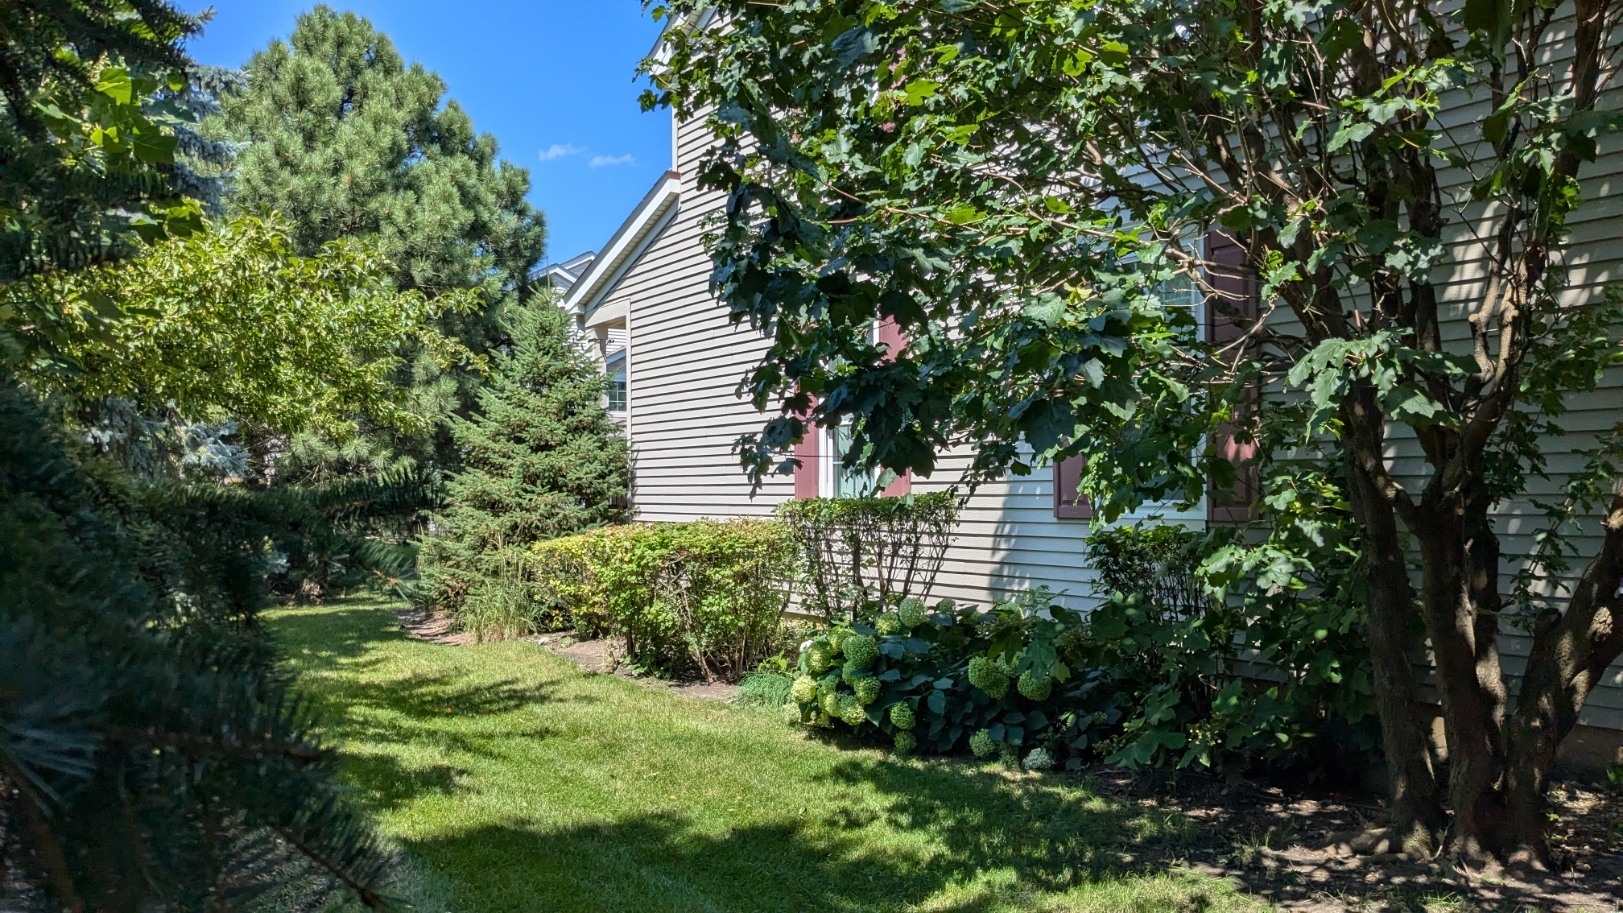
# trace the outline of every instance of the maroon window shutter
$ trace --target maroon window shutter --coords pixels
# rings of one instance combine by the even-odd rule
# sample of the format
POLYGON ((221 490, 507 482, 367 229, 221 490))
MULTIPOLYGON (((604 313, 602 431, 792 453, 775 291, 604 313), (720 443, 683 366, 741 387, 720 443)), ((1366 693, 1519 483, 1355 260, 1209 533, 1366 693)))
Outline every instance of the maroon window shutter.
MULTIPOLYGON (((899 327, 892 318, 883 318, 878 326, 878 342, 888 348, 883 358, 887 361, 894 361, 907 345, 906 331, 899 327)), ((882 495, 888 497, 900 497, 911 493, 911 472, 909 471, 899 476, 883 490, 882 495)))
MULTIPOLYGON (((797 462, 793 474, 795 499, 814 499, 820 496, 820 442, 823 436, 822 428, 808 423, 803 438, 793 446, 792 456, 797 462)), ((799 416, 802 420, 808 419, 812 410, 808 408, 807 412, 799 416)))
POLYGON ((1086 465, 1086 456, 1074 456, 1055 463, 1053 467, 1054 472, 1053 487, 1054 516, 1059 519, 1092 519, 1092 509, 1090 501, 1080 493, 1080 484, 1086 465))
MULTIPOLYGON (((1260 318, 1259 284, 1256 274, 1246 266, 1244 249, 1230 235, 1214 231, 1207 236, 1208 283, 1221 303, 1207 302, 1205 328, 1207 341, 1220 347, 1243 336, 1250 323, 1260 318), (1244 321, 1246 326, 1240 325, 1219 307, 1225 308, 1244 321)), ((1236 441, 1233 426, 1226 424, 1217 429, 1213 443, 1219 454, 1236 466, 1236 479, 1233 488, 1221 490, 1214 487, 1208 492, 1208 521, 1215 523, 1242 523, 1250 519, 1251 508, 1260 490, 1255 443, 1236 441)), ((1259 391, 1252 387, 1243 397, 1241 409, 1256 409, 1260 400, 1259 391)), ((1232 350, 1220 356, 1228 360, 1235 358, 1232 350)))
POLYGON ((794 470, 794 499, 811 499, 819 496, 819 441, 821 437, 821 429, 815 426, 809 426, 806 431, 804 438, 794 445, 793 456, 799 463, 794 470))

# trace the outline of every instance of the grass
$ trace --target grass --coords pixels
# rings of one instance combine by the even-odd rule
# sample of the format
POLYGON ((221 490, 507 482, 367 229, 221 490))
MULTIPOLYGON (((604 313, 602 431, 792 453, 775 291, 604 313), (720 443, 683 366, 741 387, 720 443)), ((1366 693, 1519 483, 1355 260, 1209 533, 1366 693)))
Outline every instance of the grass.
POLYGON ((895 760, 876 751, 833 747, 784 725, 779 714, 664 693, 614 676, 589 674, 527 642, 446 647, 411 640, 398 631, 389 603, 351 602, 277 611, 271 622, 304 686, 330 722, 327 737, 343 754, 345 777, 405 854, 397 891, 424 913, 506 911, 955 911, 1235 911, 1263 909, 1226 881, 1155 863, 1151 847, 1177 846, 1191 822, 1094 795, 1076 778, 1022 774, 957 762, 895 760))

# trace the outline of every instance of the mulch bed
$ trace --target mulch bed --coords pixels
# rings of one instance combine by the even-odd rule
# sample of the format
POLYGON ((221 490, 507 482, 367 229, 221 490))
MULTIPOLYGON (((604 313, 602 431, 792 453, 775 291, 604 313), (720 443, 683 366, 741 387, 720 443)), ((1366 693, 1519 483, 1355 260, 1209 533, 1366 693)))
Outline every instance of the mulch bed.
MULTIPOLYGON (((1546 873, 1468 870, 1441 859, 1422 863, 1395 857, 1357 856, 1346 842, 1381 818, 1379 805, 1367 797, 1299 787, 1283 788, 1249 780, 1235 782, 1186 773, 1173 779, 1161 773, 1138 774, 1099 764, 1085 773, 1100 794, 1194 822, 1189 838, 1138 847, 1137 865, 1180 865, 1230 880, 1280 909, 1308 913, 1422 913, 1623 913, 1623 796, 1595 791, 1573 784, 1558 784, 1552 793, 1560 817, 1553 830, 1559 870, 1546 873)), ((619 663, 611 642, 551 634, 535 638, 542 647, 594 673, 620 675, 650 687, 699 698, 727 700, 737 692, 737 685, 699 682, 669 682, 632 674, 619 663)), ((398 613, 403 630, 417 639, 453 646, 475 642, 473 636, 455 631, 449 619, 403 610, 398 613)))
POLYGON ((1380 820, 1381 809, 1371 798, 1293 787, 1289 790, 1253 781, 1230 782, 1187 773, 1168 784, 1164 775, 1136 775, 1118 768, 1098 766, 1088 772, 1100 793, 1200 823, 1187 843, 1171 841, 1149 850, 1160 862, 1185 864, 1196 870, 1233 881, 1283 910, 1329 913, 1343 911, 1457 913, 1480 911, 1577 911, 1611 913, 1623 910, 1623 797, 1562 783, 1552 791, 1560 818, 1554 829, 1558 872, 1475 871, 1456 867, 1444 858, 1422 863, 1397 857, 1357 856, 1346 844, 1351 837, 1380 820))
MULTIPOLYGON (((690 681, 670 681, 637 675, 618 661, 613 642, 605 640, 578 640, 563 632, 537 636, 534 640, 550 652, 574 662, 588 672, 618 675, 649 687, 694 697, 727 701, 739 690, 737 685, 720 682, 690 681)), ((414 638, 437 644, 459 646, 476 642, 476 638, 465 632, 457 632, 449 616, 434 615, 414 609, 402 609, 395 612, 404 631, 414 638)))

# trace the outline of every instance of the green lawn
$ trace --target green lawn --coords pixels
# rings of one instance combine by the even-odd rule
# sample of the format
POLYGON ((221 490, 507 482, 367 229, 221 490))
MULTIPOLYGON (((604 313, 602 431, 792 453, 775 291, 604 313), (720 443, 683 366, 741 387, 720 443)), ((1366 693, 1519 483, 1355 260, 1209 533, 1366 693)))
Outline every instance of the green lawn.
POLYGON ((1225 881, 1144 864, 1145 840, 1176 843, 1188 825, 1181 818, 1093 796, 1075 778, 1029 776, 956 762, 896 761, 878 752, 833 747, 787 727, 776 714, 659 692, 613 676, 588 674, 534 645, 514 642, 449 648, 415 641, 400 634, 388 603, 354 602, 274 612, 272 627, 329 722, 328 740, 343 752, 348 780, 406 854, 399 892, 423 911, 793 911, 1260 910, 1225 881))

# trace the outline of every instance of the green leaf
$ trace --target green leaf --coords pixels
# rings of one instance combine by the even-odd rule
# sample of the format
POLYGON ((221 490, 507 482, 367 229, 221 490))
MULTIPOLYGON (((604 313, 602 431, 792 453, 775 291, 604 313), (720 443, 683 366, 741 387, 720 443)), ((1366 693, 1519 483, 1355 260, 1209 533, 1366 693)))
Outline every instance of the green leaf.
POLYGON ((133 92, 133 83, 128 72, 124 68, 108 66, 101 69, 96 86, 97 91, 121 105, 127 105, 131 103, 133 92))
POLYGON ((1117 67, 1126 63, 1129 58, 1130 48, 1124 43, 1115 40, 1105 41, 1099 51, 1099 60, 1108 66, 1117 67))
POLYGON ((1368 138, 1376 130, 1376 124, 1360 121, 1349 123, 1345 122, 1336 132, 1327 146, 1328 151, 1335 152, 1352 143, 1360 142, 1368 138))
POLYGON ((1465 0, 1462 18, 1464 27, 1469 31, 1496 34, 1510 9, 1510 4, 1502 0, 1465 0))
POLYGON ((911 106, 917 106, 922 104, 926 99, 933 98, 937 93, 940 84, 934 81, 926 79, 916 79, 909 82, 905 87, 906 101, 911 106))

